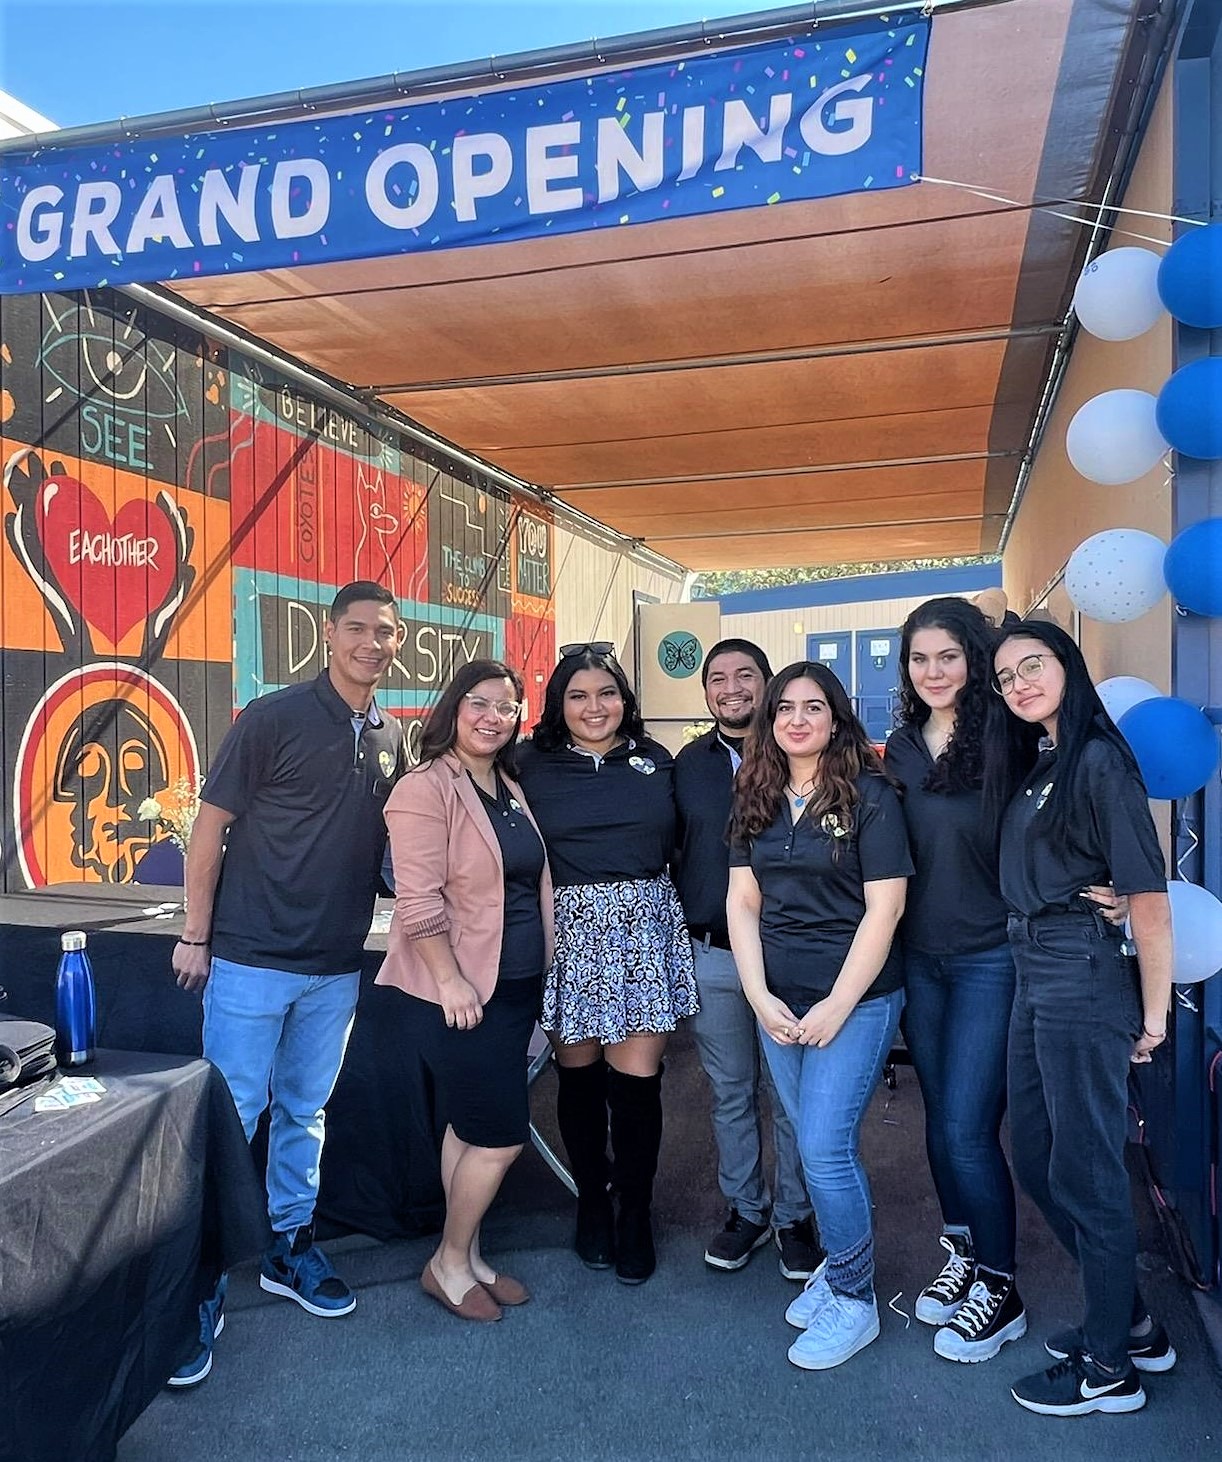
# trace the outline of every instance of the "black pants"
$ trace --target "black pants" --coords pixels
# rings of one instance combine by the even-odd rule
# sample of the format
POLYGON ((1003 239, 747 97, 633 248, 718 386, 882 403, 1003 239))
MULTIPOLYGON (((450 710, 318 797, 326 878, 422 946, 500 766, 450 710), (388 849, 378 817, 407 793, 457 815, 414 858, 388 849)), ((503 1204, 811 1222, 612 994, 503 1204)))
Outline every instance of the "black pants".
POLYGON ((1029 920, 1012 918, 1008 930, 1017 970, 1017 986, 1010 1031, 1008 1082, 1013 1164, 1016 1176, 1044 1214, 1053 1232, 1080 1264, 1086 1305, 1083 1327, 1089 1352, 1107 1367, 1125 1365, 1136 1283, 1136 1232, 1124 1155, 1127 1125, 1129 1060, 1142 1020, 1134 963, 1121 953, 1120 935, 1090 915, 1064 914, 1029 920))

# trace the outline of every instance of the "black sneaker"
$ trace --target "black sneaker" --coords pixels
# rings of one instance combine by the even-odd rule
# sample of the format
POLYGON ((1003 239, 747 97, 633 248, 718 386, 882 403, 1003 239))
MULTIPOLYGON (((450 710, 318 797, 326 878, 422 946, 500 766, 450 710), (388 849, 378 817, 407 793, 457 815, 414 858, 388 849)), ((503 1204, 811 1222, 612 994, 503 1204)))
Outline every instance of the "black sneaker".
POLYGON ((747 1264, 752 1253, 769 1241, 770 1230, 767 1222, 757 1224, 742 1217, 735 1208, 731 1208, 724 1227, 709 1243, 704 1256, 705 1262, 712 1267, 727 1271, 739 1270, 747 1264))
POLYGON ((938 1241, 948 1252, 948 1258, 939 1274, 918 1296, 915 1307, 916 1319, 928 1324, 942 1326, 949 1323, 967 1298, 974 1280, 974 1257, 969 1236, 958 1233, 944 1233, 938 1241))
POLYGON ((1136 1411, 1145 1406, 1146 1396, 1136 1369, 1130 1364, 1119 1374, 1107 1372, 1098 1367, 1088 1353, 1076 1350, 1047 1370, 1024 1378, 1011 1388, 1013 1397, 1024 1408, 1043 1415, 1077 1416, 1094 1412, 1121 1413, 1136 1411))
POLYGON ((972 1285, 967 1298, 946 1326, 938 1330, 934 1338, 934 1352, 945 1358, 966 1363, 985 1361, 995 1356, 1006 1342, 1021 1338, 1027 1331, 1027 1318, 1021 1298, 1011 1277, 979 1271, 979 1276, 972 1285))
POLYGON ((779 1266, 782 1276, 790 1280, 805 1283, 824 1261, 826 1256, 816 1236, 812 1217, 807 1217, 774 1229, 774 1239, 780 1254, 779 1266))
MULTIPOLYGON (((1137 1371, 1159 1373, 1172 1370, 1178 1357, 1163 1326, 1155 1321, 1150 1332, 1142 1336, 1130 1335, 1128 1343, 1129 1357, 1137 1371)), ((1052 1336, 1045 1343, 1045 1349, 1054 1358, 1063 1359, 1075 1350, 1083 1350, 1085 1343, 1082 1329, 1067 1329, 1052 1336)))

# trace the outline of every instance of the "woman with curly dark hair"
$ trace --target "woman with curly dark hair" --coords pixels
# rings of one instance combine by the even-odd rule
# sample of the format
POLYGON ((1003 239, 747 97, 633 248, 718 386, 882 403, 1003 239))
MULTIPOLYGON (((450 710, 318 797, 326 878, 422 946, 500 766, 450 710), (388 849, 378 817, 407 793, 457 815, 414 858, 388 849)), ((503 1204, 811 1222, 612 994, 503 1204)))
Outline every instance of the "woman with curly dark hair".
POLYGON ((910 613, 901 631, 899 725, 887 741, 886 766, 903 790, 903 808, 915 867, 901 929, 906 979, 905 1036, 925 1101, 927 1154, 943 1218, 941 1243, 948 1255, 941 1271, 916 1299, 916 1317, 937 1328, 933 1349, 945 1358, 967 1362, 986 1360, 1026 1332, 1026 1315, 1014 1281, 1016 1221, 1014 1188, 999 1136, 1005 1107, 1007 1034, 1015 986, 1015 969, 1006 934, 1006 908, 999 888, 995 832, 982 810, 982 774, 986 720, 1001 710, 991 689, 993 630, 979 609, 962 598, 947 597, 929 600, 910 613))
POLYGON ((692 948, 667 867, 675 845, 674 761, 666 749, 646 735, 635 696, 608 642, 565 646, 546 687, 542 716, 519 753, 520 777, 544 837, 555 882, 556 950, 544 980, 542 1024, 551 1036, 559 1072, 558 1121, 579 1193, 574 1248, 587 1267, 605 1269, 614 1264, 619 1281, 636 1285, 651 1276, 656 1263, 650 1204, 662 1130, 661 1081, 663 1051, 679 1020, 698 1009, 692 948))
POLYGON ((849 1359, 879 1334, 870 1190, 858 1153, 860 1126, 897 1028, 903 1001, 901 960, 893 942, 912 868, 899 800, 838 679, 821 664, 799 661, 772 678, 745 742, 732 809, 728 928, 740 979, 766 1039, 761 1042, 781 1101, 792 1121, 827 1260, 786 1312, 786 1320, 804 1332, 789 1349, 790 1361, 803 1369, 829 1369, 849 1359))

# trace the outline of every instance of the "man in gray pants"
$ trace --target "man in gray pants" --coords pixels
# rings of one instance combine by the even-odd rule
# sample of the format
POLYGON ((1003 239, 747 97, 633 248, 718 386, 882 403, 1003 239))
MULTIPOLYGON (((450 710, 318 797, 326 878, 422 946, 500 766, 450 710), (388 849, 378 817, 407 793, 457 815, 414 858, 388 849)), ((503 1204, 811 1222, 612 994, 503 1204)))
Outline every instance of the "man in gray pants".
POLYGON ((784 1277, 805 1282, 822 1261, 792 1125, 777 1099, 759 1050, 756 1022, 740 986, 727 932, 728 847, 725 839, 734 777, 740 764, 743 739, 772 672, 762 649, 747 640, 726 639, 713 646, 701 667, 706 700, 715 727, 679 751, 674 769, 679 834, 675 880, 693 942, 700 1008, 692 1023, 701 1061, 712 1088, 714 1133, 719 1155, 719 1185, 730 1207, 726 1222, 706 1247, 705 1263, 722 1270, 740 1270, 773 1233, 780 1253, 780 1268, 784 1277), (771 1200, 764 1176, 760 1103, 761 1076, 771 1105, 775 1156, 774 1194, 771 1200))

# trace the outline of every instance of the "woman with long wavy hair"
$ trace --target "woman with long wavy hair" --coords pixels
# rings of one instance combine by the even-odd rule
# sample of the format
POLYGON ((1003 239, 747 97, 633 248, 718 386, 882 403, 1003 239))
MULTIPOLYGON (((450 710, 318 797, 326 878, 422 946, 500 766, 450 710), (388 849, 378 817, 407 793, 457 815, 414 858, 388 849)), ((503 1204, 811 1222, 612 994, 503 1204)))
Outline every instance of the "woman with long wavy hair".
POLYGON ((987 1360, 1027 1330, 1026 1314, 1015 1284, 1016 1207, 1013 1183, 999 1137, 1005 1107, 1007 1037, 1015 984, 1014 962, 1006 935, 1007 913, 998 884, 996 838, 981 806, 986 722, 1002 711, 991 686, 994 632, 980 610, 963 598, 945 597, 927 601, 911 612, 901 630, 899 724, 886 743, 886 769, 899 782, 914 865, 901 932, 906 980, 905 1038, 923 1094, 927 1155, 941 1211, 946 1263, 916 1300, 916 1318, 938 1328, 933 1347, 940 1356, 966 1363, 987 1360))
POLYGON ((1000 825, 1000 886, 1017 973, 1017 987, 1009 1038, 1008 1079, 1014 1171, 1080 1269, 1086 1306, 1082 1326, 1053 1335, 1044 1344, 1057 1363, 1014 1384, 1011 1395, 1028 1410, 1055 1415, 1135 1411, 1146 1403, 1140 1372, 1168 1371, 1177 1358, 1164 1329, 1153 1321, 1136 1287, 1136 1233, 1125 1156, 1130 1065, 1147 1063, 1166 1037, 1172 970, 1172 943, 1165 866, 1137 762, 1098 698, 1078 645, 1054 623, 1026 621, 1004 629, 995 648, 993 687, 1010 713, 1011 756, 989 757, 985 801, 1003 809, 1000 825), (1125 953, 1122 932, 1101 916, 1089 890, 1108 883, 1127 898, 1137 964, 1125 953), (1033 748, 1028 732, 1042 732, 1033 748))
POLYGON ((731 943, 745 995, 756 1013, 776 1088, 794 1129, 827 1260, 786 1312, 786 1320, 804 1332, 789 1349, 789 1360, 803 1369, 828 1369, 849 1359, 879 1334, 870 1189, 859 1155, 860 1126, 895 1035, 903 1002, 901 960, 893 942, 912 869, 899 799, 835 675, 819 663, 797 662, 773 677, 748 734, 734 791, 727 914, 731 943))

